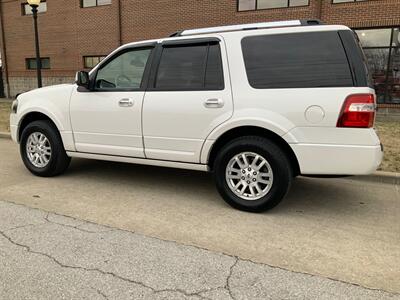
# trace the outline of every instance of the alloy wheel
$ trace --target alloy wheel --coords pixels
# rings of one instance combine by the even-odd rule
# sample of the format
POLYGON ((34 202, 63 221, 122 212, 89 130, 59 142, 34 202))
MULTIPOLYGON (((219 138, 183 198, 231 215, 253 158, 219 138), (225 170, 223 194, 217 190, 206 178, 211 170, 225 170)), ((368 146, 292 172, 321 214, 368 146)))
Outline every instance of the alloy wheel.
POLYGON ((248 200, 252 201, 257 200, 267 195, 271 188, 273 183, 273 172, 271 167, 267 160, 262 156, 253 152, 243 152, 236 155, 228 162, 226 169, 226 181, 231 191, 237 196, 244 200, 248 200))

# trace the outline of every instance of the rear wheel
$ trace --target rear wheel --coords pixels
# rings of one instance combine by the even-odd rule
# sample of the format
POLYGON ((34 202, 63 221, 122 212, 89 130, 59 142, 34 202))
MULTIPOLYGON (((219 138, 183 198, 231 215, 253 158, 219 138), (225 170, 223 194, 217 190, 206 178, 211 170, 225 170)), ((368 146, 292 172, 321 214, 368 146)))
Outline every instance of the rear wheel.
POLYGON ((241 210, 253 212, 261 212, 272 208, 279 204, 288 191, 293 177, 290 163, 285 153, 273 142, 265 138, 254 136, 241 137, 234 140, 221 149, 216 158, 214 166, 214 173, 217 189, 227 203, 233 207, 241 210))
POLYGON ((64 172, 69 167, 70 159, 66 154, 61 138, 57 129, 51 122, 43 120, 39 121, 35 121, 27 125, 23 131, 21 136, 20 149, 20 153, 23 161, 28 170, 37 176, 50 177, 58 175, 64 172))

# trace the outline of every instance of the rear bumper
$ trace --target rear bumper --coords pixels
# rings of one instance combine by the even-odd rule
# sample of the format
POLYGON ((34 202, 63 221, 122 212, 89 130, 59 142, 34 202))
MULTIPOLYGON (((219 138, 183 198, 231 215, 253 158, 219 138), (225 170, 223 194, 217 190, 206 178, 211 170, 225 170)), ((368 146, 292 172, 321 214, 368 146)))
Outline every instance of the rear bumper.
POLYGON ((299 162, 301 174, 306 175, 312 175, 316 174, 321 175, 365 175, 373 173, 378 168, 382 161, 383 153, 381 145, 371 146, 343 145, 317 144, 290 144, 299 162))

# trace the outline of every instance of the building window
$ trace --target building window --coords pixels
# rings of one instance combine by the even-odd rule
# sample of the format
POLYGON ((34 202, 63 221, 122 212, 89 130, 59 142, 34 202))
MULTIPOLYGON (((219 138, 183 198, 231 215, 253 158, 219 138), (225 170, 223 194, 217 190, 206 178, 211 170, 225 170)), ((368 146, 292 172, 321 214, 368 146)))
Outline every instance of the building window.
POLYGON ((339 3, 356 2, 360 2, 367 1, 369 0, 332 0, 332 3, 336 4, 339 3))
POLYGON ((264 9, 283 8, 291 7, 308 6, 309 4, 309 0, 238 0, 238 11, 243 11, 260 10, 264 9))
MULTIPOLYGON (((26 68, 29 70, 35 70, 37 69, 36 58, 26 58, 26 68)), ((50 69, 50 58, 41 58, 41 69, 50 69)))
POLYGON ((103 60, 106 56, 84 56, 84 68, 90 69, 94 67, 103 60))
MULTIPOLYGON (((31 6, 27 3, 23 3, 22 6, 22 14, 25 15, 32 15, 32 10, 31 6)), ((39 5, 37 9, 38 9, 38 13, 43 13, 47 11, 47 5, 46 1, 42 1, 39 5)))
POLYGON ((379 29, 367 29, 355 30, 360 40, 361 46, 363 47, 366 58, 374 84, 378 99, 378 103, 400 103, 400 28, 383 28, 379 29))
POLYGON ((110 5, 112 2, 112 0, 81 0, 81 6, 82 8, 91 7, 107 5, 110 5))

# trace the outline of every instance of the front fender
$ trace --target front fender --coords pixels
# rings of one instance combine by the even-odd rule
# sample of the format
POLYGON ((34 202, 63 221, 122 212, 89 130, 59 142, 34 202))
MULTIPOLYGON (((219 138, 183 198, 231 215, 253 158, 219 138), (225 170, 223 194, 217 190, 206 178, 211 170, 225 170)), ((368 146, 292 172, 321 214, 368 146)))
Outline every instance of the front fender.
POLYGON ((64 131, 64 126, 63 122, 60 121, 60 116, 57 117, 57 114, 53 113, 51 110, 45 109, 42 107, 34 106, 30 106, 32 107, 26 107, 18 113, 17 117, 15 121, 16 125, 20 128, 21 124, 25 117, 31 113, 40 113, 48 117, 56 126, 59 131, 64 131))
POLYGON ((31 112, 39 112, 48 116, 56 125, 60 131, 71 130, 71 127, 69 117, 69 103, 73 88, 73 85, 57 85, 34 90, 23 94, 18 97, 19 104, 18 111, 18 121, 21 121, 24 116, 31 112))
POLYGON ((70 99, 73 87, 72 85, 60 85, 58 86, 53 86, 35 90, 22 94, 18 98, 18 111, 13 117, 10 125, 15 127, 17 132, 16 136, 18 137, 22 122, 27 115, 31 113, 40 113, 46 116, 54 123, 61 135, 66 150, 74 150, 74 145, 72 135, 72 129, 69 116, 69 107, 70 99))

